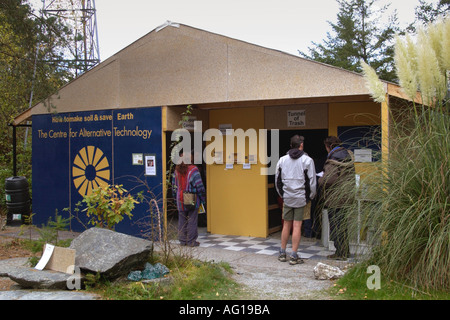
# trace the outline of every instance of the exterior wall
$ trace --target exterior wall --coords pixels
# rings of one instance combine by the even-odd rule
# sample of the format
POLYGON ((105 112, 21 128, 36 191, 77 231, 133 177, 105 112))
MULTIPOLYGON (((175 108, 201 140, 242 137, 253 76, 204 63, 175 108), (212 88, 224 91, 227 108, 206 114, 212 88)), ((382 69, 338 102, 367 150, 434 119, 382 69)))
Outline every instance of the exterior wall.
MULTIPOLYGON (((33 180, 32 178, 34 224, 39 225, 46 223, 49 217, 54 217, 56 210, 66 218, 67 213, 63 212, 63 208, 70 208, 73 214, 77 202, 82 201, 82 196, 88 194, 99 185, 108 184, 121 184, 134 194, 142 190, 148 195, 147 190, 138 179, 146 183, 162 205, 162 181, 164 176, 162 146, 161 107, 149 108, 92 111, 33 116, 33 180), (154 155, 156 163, 154 174, 146 175, 145 155, 154 155), (142 162, 133 161, 133 154, 142 155, 142 162)), ((148 218, 148 206, 143 203, 134 208, 131 222, 127 217, 115 227, 117 231, 135 235, 142 235, 142 230, 149 229, 138 222, 155 223, 148 218)), ((71 221, 71 229, 75 231, 83 231, 87 221, 84 213, 79 212, 80 223, 75 217, 71 221)))

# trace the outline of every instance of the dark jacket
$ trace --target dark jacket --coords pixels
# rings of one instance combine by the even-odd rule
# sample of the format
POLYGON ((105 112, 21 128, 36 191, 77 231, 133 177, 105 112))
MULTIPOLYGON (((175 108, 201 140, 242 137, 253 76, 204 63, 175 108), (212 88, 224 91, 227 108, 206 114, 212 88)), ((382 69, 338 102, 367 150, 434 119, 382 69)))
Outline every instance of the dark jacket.
POLYGON ((324 166, 323 175, 319 180, 318 183, 321 189, 325 207, 330 208, 340 208, 344 206, 349 205, 354 201, 355 175, 354 158, 352 152, 342 147, 340 147, 332 150, 328 156, 324 166))

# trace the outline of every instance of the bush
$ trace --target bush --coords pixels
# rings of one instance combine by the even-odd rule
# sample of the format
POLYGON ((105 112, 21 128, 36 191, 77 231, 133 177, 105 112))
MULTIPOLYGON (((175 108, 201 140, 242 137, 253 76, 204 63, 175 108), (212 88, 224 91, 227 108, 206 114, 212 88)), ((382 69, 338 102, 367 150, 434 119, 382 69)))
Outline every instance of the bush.
POLYGON ((88 206, 84 210, 90 219, 88 224, 98 227, 113 230, 116 224, 123 220, 126 215, 131 219, 132 215, 131 211, 135 208, 135 204, 139 202, 131 195, 127 194, 127 190, 120 185, 110 186, 112 185, 104 185, 94 190, 91 194, 84 197, 82 201, 88 206))

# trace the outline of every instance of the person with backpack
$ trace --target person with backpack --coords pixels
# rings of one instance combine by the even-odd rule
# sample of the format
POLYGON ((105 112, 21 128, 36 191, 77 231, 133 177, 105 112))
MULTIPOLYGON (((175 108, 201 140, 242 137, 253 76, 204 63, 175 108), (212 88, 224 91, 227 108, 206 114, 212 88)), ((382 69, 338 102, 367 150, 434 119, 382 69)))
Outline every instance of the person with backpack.
POLYGON ((341 140, 337 137, 333 136, 329 136, 324 141, 325 147, 328 153, 327 159, 324 165, 323 176, 319 178, 319 184, 323 196, 324 206, 327 210, 330 227, 330 238, 334 243, 336 250, 334 254, 327 256, 328 259, 337 260, 346 260, 349 256, 349 244, 347 224, 343 208, 352 204, 354 200, 354 195, 352 191, 355 185, 355 170, 353 153, 342 146, 341 140))
POLYGON ((181 153, 179 164, 176 165, 173 177, 172 184, 173 195, 176 200, 178 212, 178 239, 181 245, 186 246, 199 246, 198 237, 198 212, 200 205, 206 203, 206 194, 199 170, 195 165, 191 164, 190 154, 185 154, 181 153))
POLYGON ((292 266, 293 265, 305 262, 298 257, 297 252, 301 237, 301 229, 304 210, 308 202, 315 197, 316 191, 316 175, 314 161, 303 151, 304 141, 304 137, 296 135, 291 138, 290 144, 291 148, 286 155, 280 158, 277 164, 275 176, 275 184, 277 192, 283 200, 283 222, 281 238, 281 246, 278 260, 282 262, 287 261, 286 252, 287 243, 292 229, 292 251, 289 262, 292 266))

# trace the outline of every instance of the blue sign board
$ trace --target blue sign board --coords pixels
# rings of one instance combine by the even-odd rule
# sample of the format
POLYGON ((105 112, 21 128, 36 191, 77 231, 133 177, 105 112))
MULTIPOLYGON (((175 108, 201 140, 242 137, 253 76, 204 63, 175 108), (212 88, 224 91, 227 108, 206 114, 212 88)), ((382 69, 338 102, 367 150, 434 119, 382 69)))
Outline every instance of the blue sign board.
MULTIPOLYGON (((38 225, 45 224, 49 218, 54 216, 56 211, 65 217, 64 209, 69 207, 72 215, 76 215, 71 221, 71 230, 83 232, 88 220, 84 212, 75 213, 76 204, 98 187, 107 184, 120 184, 133 195, 142 191, 149 201, 151 195, 157 202, 161 213, 163 171, 162 170, 162 142, 161 107, 145 108, 92 111, 47 115, 33 115, 33 160, 32 167, 33 177, 32 181, 33 199, 32 203, 33 223, 38 225)), ((156 218, 150 218, 150 214, 155 214, 156 208, 150 208, 147 200, 135 206, 131 221, 126 217, 116 227, 116 231, 142 237, 156 218)))

